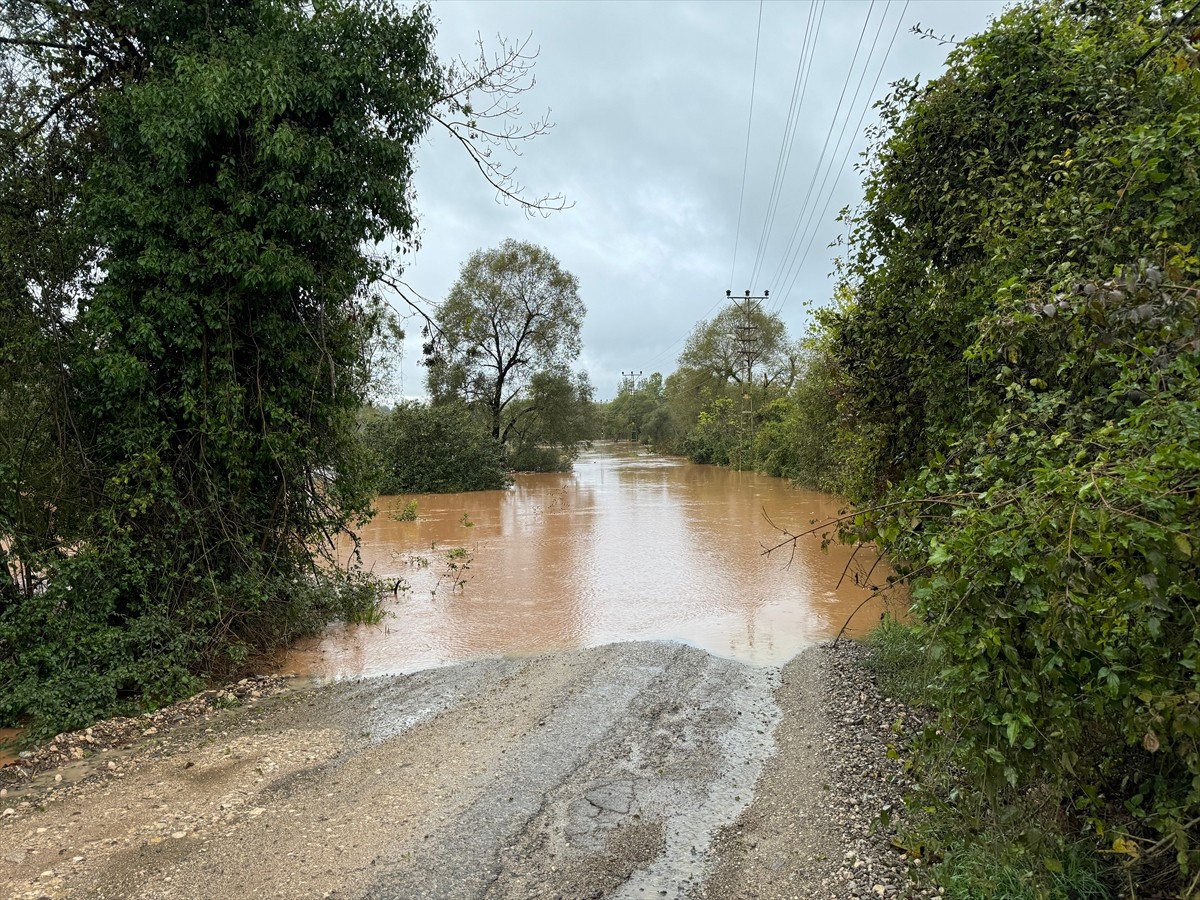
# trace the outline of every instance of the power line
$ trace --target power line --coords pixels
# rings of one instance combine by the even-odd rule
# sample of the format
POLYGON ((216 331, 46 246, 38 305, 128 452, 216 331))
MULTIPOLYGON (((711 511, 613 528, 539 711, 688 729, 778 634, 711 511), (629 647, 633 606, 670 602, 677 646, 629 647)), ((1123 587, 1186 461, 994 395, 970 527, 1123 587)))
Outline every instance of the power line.
MULTIPOLYGON (((821 26, 825 9, 825 0, 810 3, 799 60, 797 65, 788 117, 782 136, 775 174, 753 270, 755 279, 765 259, 783 195, 783 187, 794 147, 794 139, 815 60, 821 26)), ((872 0, 862 27, 824 142, 787 245, 792 252, 785 251, 775 274, 775 278, 792 276, 788 291, 795 282, 799 271, 790 264, 795 262, 800 247, 804 246, 811 222, 810 198, 814 209, 822 196, 852 113, 848 111, 831 153, 829 144, 839 120, 846 96, 874 10, 876 0, 872 0), (813 191, 828 153, 829 161, 813 200, 813 191)), ((760 53, 762 6, 761 0, 760 4, 742 181, 733 260, 731 267, 731 282, 736 272, 737 252, 740 242, 740 224, 743 217, 745 188, 748 170, 748 159, 755 101, 757 61, 760 53)), ((906 2, 871 91, 873 95, 907 7, 906 2)), ((689 331, 649 360, 653 366, 687 338, 689 331)), ((860 94, 863 82, 869 69, 869 62, 864 65, 850 107, 851 111, 860 94)), ((886 10, 879 23, 868 59, 873 52, 885 25, 886 10)), ((853 139, 837 170, 839 180, 853 143, 853 139)), ((781 308, 787 297, 787 292, 781 297, 777 291, 775 309, 781 308)), ((863 108, 855 131, 860 127, 870 101, 870 96, 863 108)), ((834 187, 826 198, 822 213, 827 209, 837 184, 835 178, 834 187)), ((701 321, 708 319, 719 305, 719 301, 711 306, 701 321)), ((810 249, 816 235, 815 230, 806 244, 810 249)), ((807 255, 807 251, 799 258, 801 267, 807 255)), ((887 8, 891 7, 891 0, 887 0, 887 8)))
MULTIPOLYGON (((820 223, 828 210, 838 183, 853 148, 853 139, 847 147, 836 177, 819 215, 813 222, 813 230, 780 302, 780 309, 790 296, 791 291, 800 274, 818 232, 820 223)), ((878 85, 888 58, 893 47, 909 3, 906 1, 899 17, 871 89, 867 104, 865 104, 855 127, 855 134, 859 134, 869 106, 870 96, 873 96, 878 85)))
MULTIPOLYGON (((761 38, 761 27, 763 2, 760 0, 754 60, 752 71, 752 79, 742 179, 739 200, 737 224, 735 232, 735 241, 731 268, 730 283, 732 283, 735 272, 738 246, 740 239, 740 226, 744 202, 745 186, 748 169, 748 159, 752 127, 758 58, 761 38)), ((650 360, 651 365, 658 362, 689 336, 687 332, 678 338, 650 360)), ((701 320, 707 319, 720 304, 718 300, 706 312, 701 320)))
MULTIPOLYGON (((869 60, 873 58, 886 20, 886 9, 881 19, 861 73, 845 119, 834 143, 832 152, 811 206, 806 209, 804 215, 806 222, 800 232, 800 239, 791 249, 790 260, 782 277, 784 281, 793 281, 807 255, 807 248, 801 253, 801 247, 810 247, 820 227, 820 223, 831 200, 846 159, 853 144, 857 128, 851 136, 847 152, 838 168, 838 178, 834 182, 819 214, 814 214, 817 205, 821 200, 834 168, 834 163, 851 118, 852 112, 862 91, 863 84, 869 69, 869 60)), ((864 118, 879 77, 877 73, 876 79, 864 103, 859 119, 859 125, 864 118)), ((892 37, 893 43, 904 13, 902 10, 892 37)), ((786 289, 777 308, 781 308, 788 298, 786 289)), ((882 72, 882 63, 878 72, 882 72)), ((890 54, 891 44, 887 50, 890 54)))
POLYGON ((787 120, 785 124, 773 183, 750 281, 752 284, 757 280, 783 193, 783 188, 794 144, 795 135, 799 122, 799 113, 803 107, 826 3, 822 0, 819 6, 815 3, 810 4, 809 14, 799 56, 787 120), (813 26, 814 13, 817 22, 813 26))
POLYGON ((1177 13, 1172 23, 1168 25, 1160 40, 1147 49, 1133 64, 1131 68, 1137 68, 1155 51, 1161 47, 1175 30, 1181 25, 1186 23, 1200 8, 1200 0, 1184 13, 1177 13))
MULTIPOLYGON (((814 186, 824 160, 828 145, 845 99, 845 94, 850 82, 874 8, 875 0, 872 1, 862 27, 850 65, 823 145, 803 200, 800 205, 801 210, 791 234, 786 245, 791 248, 795 242, 814 186)), ((784 258, 771 279, 771 283, 778 283, 786 265, 788 255, 785 251, 784 258)))
POLYGON ((752 72, 752 80, 745 148, 743 171, 741 183, 733 257, 731 264, 731 273, 729 283, 733 283, 736 266, 738 245, 740 237, 740 227, 744 198, 753 115, 757 68, 761 30, 763 0, 760 0, 759 9, 754 60, 752 72))

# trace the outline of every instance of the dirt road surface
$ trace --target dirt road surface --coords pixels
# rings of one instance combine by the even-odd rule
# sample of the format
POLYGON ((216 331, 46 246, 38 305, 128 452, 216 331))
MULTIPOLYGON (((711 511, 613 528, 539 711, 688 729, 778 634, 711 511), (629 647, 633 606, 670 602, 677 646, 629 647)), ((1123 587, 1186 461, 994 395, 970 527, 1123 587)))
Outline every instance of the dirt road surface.
POLYGON ((904 859, 873 824, 881 808, 896 804, 903 782, 885 754, 905 710, 877 695, 857 652, 814 647, 782 669, 750 667, 677 643, 628 643, 530 658, 481 660, 404 676, 294 690, 144 736, 129 754, 97 752, 71 769, 47 772, 0 800, 0 897, 29 898, 487 898, 837 898, 912 896, 904 859))

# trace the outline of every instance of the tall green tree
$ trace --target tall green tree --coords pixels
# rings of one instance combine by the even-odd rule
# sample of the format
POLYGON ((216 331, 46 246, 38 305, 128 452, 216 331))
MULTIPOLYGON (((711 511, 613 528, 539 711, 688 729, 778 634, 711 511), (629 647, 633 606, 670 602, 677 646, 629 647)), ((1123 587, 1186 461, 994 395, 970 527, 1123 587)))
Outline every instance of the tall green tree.
POLYGON ((757 466, 752 454, 752 435, 765 408, 773 401, 787 395, 804 369, 801 345, 790 340, 781 317, 751 301, 743 305, 727 307, 711 320, 697 323, 679 356, 679 369, 668 378, 663 390, 668 415, 656 417, 656 430, 678 434, 678 444, 694 461, 750 468, 757 466))
POLYGON ((512 426, 509 431, 510 465, 518 471, 568 471, 578 452, 580 445, 593 439, 600 429, 593 400, 593 389, 586 372, 556 369, 537 373, 532 378, 527 394, 512 405, 512 426))
POLYGON ((485 411, 492 435, 506 445, 524 418, 534 415, 546 405, 534 402, 536 380, 566 374, 581 352, 580 332, 586 308, 579 296, 577 279, 561 267, 556 258, 540 246, 508 239, 497 248, 473 253, 463 266, 459 276, 434 318, 433 333, 425 348, 428 387, 435 401, 457 397, 485 411))
POLYGON ((727 306, 711 320, 698 322, 688 337, 678 360, 680 369, 695 373, 694 378, 704 378, 711 384, 734 384, 763 396, 784 394, 791 387, 800 371, 800 349, 789 340, 783 320, 778 314, 764 310, 757 304, 751 303, 744 306, 727 306))

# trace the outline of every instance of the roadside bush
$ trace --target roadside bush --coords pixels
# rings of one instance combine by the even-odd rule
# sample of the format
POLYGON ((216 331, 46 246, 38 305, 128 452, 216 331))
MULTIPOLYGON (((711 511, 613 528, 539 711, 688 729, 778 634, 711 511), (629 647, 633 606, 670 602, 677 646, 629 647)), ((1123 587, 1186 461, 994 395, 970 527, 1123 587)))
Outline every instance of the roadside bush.
POLYGON ((741 413, 735 409, 734 401, 720 396, 706 404, 699 413, 696 423, 685 439, 683 449, 690 460, 697 463, 728 466, 738 469, 752 468, 752 449, 749 436, 741 419, 741 413))
POLYGON ((912 586, 916 614, 929 622, 930 649, 939 666, 933 692, 949 742, 953 760, 997 807, 1019 806, 1031 791, 1137 872, 1142 883, 1200 882, 1200 566, 1193 541, 1200 532, 1200 362, 1196 310, 1197 288, 1164 284, 1154 268, 1140 277, 1087 283, 1046 297, 1036 290, 1011 284, 1000 310, 983 324, 974 359, 991 373, 991 390, 979 392, 981 427, 953 451, 958 460, 922 469, 886 511, 860 520, 903 555, 927 561, 912 586))
MULTIPOLYGON (((1194 896, 1200 887, 1200 582, 1195 545, 1200 528, 1200 343, 1196 309, 1200 294, 1200 39, 1191 5, 1123 0, 1084 4, 1049 1, 1019 4, 951 52, 946 74, 926 85, 902 81, 881 107, 884 128, 867 169, 865 206, 850 215, 850 251, 843 263, 846 302, 823 317, 826 341, 838 364, 840 428, 862 441, 850 496, 864 502, 853 531, 908 563, 913 607, 938 670, 931 696, 941 716, 916 764, 924 782, 919 805, 940 815, 944 847, 963 849, 975 838, 1023 872, 1032 896, 1055 896, 1069 849, 1086 844, 1139 894, 1194 896)), ((985 869, 958 865, 954 879, 990 878, 985 869)))
POLYGON ((509 477, 501 444, 489 432, 478 416, 464 404, 455 401, 432 406, 412 401, 399 405, 389 413, 368 420, 364 426, 364 440, 376 459, 381 473, 379 489, 383 494, 439 493, 501 489, 508 484, 509 477))

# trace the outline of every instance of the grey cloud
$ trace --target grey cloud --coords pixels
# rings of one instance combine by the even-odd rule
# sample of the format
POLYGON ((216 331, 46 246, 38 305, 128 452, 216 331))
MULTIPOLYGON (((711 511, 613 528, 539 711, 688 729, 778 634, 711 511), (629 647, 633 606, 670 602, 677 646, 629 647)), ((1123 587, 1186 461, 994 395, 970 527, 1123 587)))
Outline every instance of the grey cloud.
MULTIPOLYGON (((758 7, 754 2, 613 3, 609 2, 438 2, 433 11, 440 21, 437 47, 443 57, 472 55, 477 34, 494 47, 497 33, 516 39, 532 33, 531 45, 540 47, 535 86, 521 101, 529 119, 550 108, 555 130, 526 146, 514 161, 530 193, 564 191, 576 206, 546 219, 527 219, 517 207, 499 205, 460 149, 434 133, 419 148, 416 186, 422 231, 422 249, 406 258, 406 280, 431 299, 444 296, 470 251, 513 237, 542 243, 579 277, 588 312, 583 334, 586 366, 601 398, 613 396, 622 370, 671 371, 683 339, 697 320, 718 310, 726 288, 769 288, 782 301, 787 285, 766 283, 790 251, 785 240, 804 211, 800 205, 825 141, 870 2, 827 2, 811 78, 776 220, 768 242, 759 284, 746 285, 756 256, 810 3, 764 3, 751 144, 734 285, 729 282, 742 176, 758 7)), ((917 22, 961 36, 979 31, 1001 10, 1000 2, 909 2, 873 101, 897 78, 938 73, 948 49, 907 32, 917 22)), ((839 234, 835 213, 860 198, 860 180, 851 167, 864 143, 860 132, 825 213, 811 232, 811 250, 781 311, 794 337, 804 333, 808 315, 802 301, 829 302, 832 252, 826 246, 839 234)), ((862 90, 867 91, 904 3, 877 0, 862 47, 862 64, 882 13, 886 24, 862 90)), ((422 394, 422 372, 416 365, 419 341, 409 340, 400 392, 422 394)), ((867 98, 860 95, 846 133, 848 139, 867 98)), ((846 94, 848 102, 858 78, 858 66, 846 94)))

